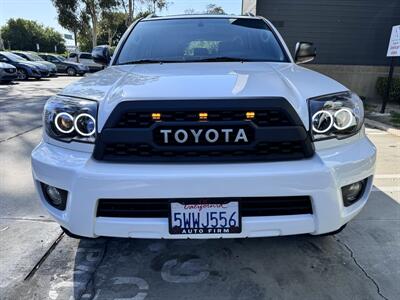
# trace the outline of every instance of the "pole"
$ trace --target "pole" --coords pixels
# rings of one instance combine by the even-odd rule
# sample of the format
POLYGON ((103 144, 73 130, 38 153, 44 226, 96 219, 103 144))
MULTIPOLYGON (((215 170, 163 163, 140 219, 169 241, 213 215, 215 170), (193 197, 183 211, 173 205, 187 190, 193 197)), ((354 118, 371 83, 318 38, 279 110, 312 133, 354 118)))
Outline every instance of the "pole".
POLYGON ((390 95, 390 91, 393 79, 394 68, 395 64, 395 57, 391 57, 391 62, 388 76, 388 80, 387 87, 384 99, 383 100, 381 109, 380 113, 384 113, 386 108, 387 102, 389 101, 390 95))

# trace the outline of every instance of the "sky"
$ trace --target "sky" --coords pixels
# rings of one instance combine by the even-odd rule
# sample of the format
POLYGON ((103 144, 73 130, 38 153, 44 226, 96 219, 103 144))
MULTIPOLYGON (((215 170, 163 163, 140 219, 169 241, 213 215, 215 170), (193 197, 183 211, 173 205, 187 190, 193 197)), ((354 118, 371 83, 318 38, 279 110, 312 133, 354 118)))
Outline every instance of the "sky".
MULTIPOLYGON (((9 18, 23 18, 37 21, 43 25, 52 27, 61 33, 67 33, 68 31, 62 28, 57 21, 57 14, 56 10, 52 4, 51 0, 0 0, 0 26, 4 25, 9 18)), ((242 0, 168 0, 170 3, 168 10, 164 10, 158 15, 167 15, 182 14, 186 10, 190 8, 194 9, 196 11, 203 11, 207 5, 211 3, 220 6, 229 14, 240 14, 241 10, 242 0)))

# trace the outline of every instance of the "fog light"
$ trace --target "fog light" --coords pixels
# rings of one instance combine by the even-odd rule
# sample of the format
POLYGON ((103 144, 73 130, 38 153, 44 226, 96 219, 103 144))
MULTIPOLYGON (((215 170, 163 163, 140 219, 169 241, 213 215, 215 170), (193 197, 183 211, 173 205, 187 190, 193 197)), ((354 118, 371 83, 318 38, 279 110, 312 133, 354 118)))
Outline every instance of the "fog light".
POLYGON ((57 188, 53 186, 47 185, 42 183, 42 190, 47 202, 54 207, 61 210, 65 210, 68 192, 62 189, 57 188))
POLYGON ((362 195, 364 188, 366 179, 346 186, 342 187, 342 194, 344 206, 349 206, 353 204, 357 201, 359 200, 362 195))

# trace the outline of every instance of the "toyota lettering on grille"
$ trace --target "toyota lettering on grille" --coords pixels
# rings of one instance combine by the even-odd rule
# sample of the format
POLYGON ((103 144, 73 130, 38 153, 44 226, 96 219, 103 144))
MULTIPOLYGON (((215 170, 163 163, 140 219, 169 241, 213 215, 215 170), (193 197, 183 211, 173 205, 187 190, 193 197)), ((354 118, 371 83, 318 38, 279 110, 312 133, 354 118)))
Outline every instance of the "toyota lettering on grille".
POLYGON ((247 127, 208 127, 202 128, 196 127, 180 128, 162 127, 155 130, 155 142, 162 145, 232 145, 249 144, 253 138, 252 130, 247 127))

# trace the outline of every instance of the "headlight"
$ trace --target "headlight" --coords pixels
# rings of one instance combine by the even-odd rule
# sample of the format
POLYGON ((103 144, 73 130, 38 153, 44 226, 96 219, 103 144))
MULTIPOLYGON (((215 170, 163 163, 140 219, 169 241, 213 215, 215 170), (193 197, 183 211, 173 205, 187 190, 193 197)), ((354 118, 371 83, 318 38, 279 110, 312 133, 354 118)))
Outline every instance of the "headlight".
POLYGON ((66 142, 77 141, 79 142, 94 143, 96 135, 97 102, 88 100, 78 99, 60 96, 56 96, 49 99, 46 104, 44 110, 44 124, 46 132, 49 136, 55 139, 66 142))
POLYGON ((314 141, 332 138, 342 139, 353 135, 359 131, 363 124, 364 120, 364 112, 362 100, 354 93, 350 92, 345 92, 309 99, 311 126, 312 137, 313 136, 314 141))

